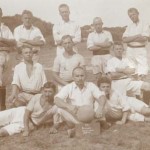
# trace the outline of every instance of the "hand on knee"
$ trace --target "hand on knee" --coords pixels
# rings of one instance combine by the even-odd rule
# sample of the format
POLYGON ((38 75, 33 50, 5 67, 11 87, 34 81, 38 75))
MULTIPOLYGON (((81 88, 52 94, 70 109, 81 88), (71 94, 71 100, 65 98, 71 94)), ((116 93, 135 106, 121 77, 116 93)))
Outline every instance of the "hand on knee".
POLYGON ((2 129, 0 129, 0 137, 8 136, 10 134, 6 131, 8 130, 2 129))

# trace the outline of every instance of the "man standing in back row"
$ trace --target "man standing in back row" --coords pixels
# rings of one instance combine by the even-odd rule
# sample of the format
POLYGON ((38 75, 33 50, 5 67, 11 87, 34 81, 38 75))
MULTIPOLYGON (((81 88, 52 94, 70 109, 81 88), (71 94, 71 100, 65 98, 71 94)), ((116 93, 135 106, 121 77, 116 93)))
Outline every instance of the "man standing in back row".
POLYGON ((93 21, 93 24, 95 31, 89 34, 87 41, 87 46, 88 50, 92 51, 94 56, 93 57, 91 61, 91 62, 93 69, 93 73, 96 79, 97 80, 101 75, 106 73, 106 68, 107 60, 111 57, 110 52, 110 48, 112 44, 112 37, 111 33, 102 29, 103 23, 101 18, 99 17, 95 17, 93 21))
POLYGON ((40 51, 40 47, 44 45, 45 41, 45 40, 40 30, 36 27, 32 25, 32 22, 33 16, 32 12, 28 11, 29 10, 24 10, 22 13, 22 20, 23 24, 15 28, 14 32, 14 36, 17 42, 17 46, 19 47, 27 45, 28 46, 32 47, 32 49, 34 54, 33 59, 36 63, 37 62, 39 58, 38 52, 40 51))
MULTIPOLYGON (((61 45, 61 40, 64 35, 70 35, 72 37, 74 44, 76 44, 80 42, 81 40, 81 31, 79 25, 75 24, 77 23, 73 21, 69 18, 70 13, 69 6, 65 4, 61 4, 59 7, 59 13, 62 19, 62 20, 58 22, 58 23, 54 25, 53 30, 53 35, 55 42, 56 46, 57 44, 57 49, 56 54, 58 55, 62 55, 65 50, 64 49, 61 45)), ((78 52, 77 51, 77 50, 74 46, 74 51, 78 52)))
POLYGON ((126 53, 127 57, 130 61, 132 63, 135 65, 136 65, 136 73, 138 77, 138 79, 143 79, 143 77, 148 74, 148 69, 147 52, 145 46, 147 42, 149 34, 149 28, 148 24, 146 24, 140 20, 139 19, 139 13, 137 9, 135 8, 131 8, 128 10, 128 14, 133 23, 129 25, 123 35, 123 42, 127 43, 127 51, 126 53))

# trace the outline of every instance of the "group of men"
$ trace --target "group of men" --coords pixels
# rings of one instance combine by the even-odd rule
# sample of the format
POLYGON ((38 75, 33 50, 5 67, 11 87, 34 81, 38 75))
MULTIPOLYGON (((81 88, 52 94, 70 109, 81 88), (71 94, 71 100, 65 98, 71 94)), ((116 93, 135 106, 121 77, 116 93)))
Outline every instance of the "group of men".
MULTIPOLYGON (((139 18, 139 11, 135 8, 131 8, 128 10, 128 14, 133 23, 129 26, 127 28, 123 35, 123 42, 115 42, 114 42, 110 32, 103 30, 103 23, 101 17, 96 17, 93 21, 94 31, 88 35, 87 44, 87 49, 93 52, 93 56, 91 60, 93 74, 96 84, 90 82, 86 82, 86 66, 84 58, 78 51, 77 45, 81 40, 81 31, 77 23, 71 20, 69 16, 70 14, 69 6, 65 4, 61 4, 59 7, 59 12, 62 20, 53 26, 53 37, 57 46, 56 55, 52 70, 54 83, 52 82, 48 82, 42 65, 38 63, 40 47, 44 45, 45 41, 41 31, 36 27, 32 25, 32 12, 25 10, 22 14, 22 18, 23 24, 15 28, 14 33, 14 37, 9 29, 1 21, 0 40, 0 86, 2 86, 2 74, 5 64, 8 61, 9 53, 15 45, 21 53, 22 57, 21 62, 15 66, 12 84, 12 92, 8 99, 14 108, 8 109, 0 112, 0 126, 4 126, 0 130, 0 136, 12 135, 23 131, 23 136, 28 136, 31 130, 47 122, 52 121, 53 125, 50 129, 50 133, 56 133, 59 126, 63 121, 67 124, 69 137, 73 137, 75 134, 75 125, 84 122, 82 119, 80 120, 77 112, 86 108, 86 112, 93 112, 94 114, 92 120, 96 119, 106 127, 110 125, 106 121, 117 121, 116 124, 124 124, 127 120, 138 121, 150 121, 150 109, 149 105, 135 98, 141 97, 143 90, 150 93, 150 83, 143 81, 144 77, 148 74, 148 68, 147 53, 145 48, 149 35, 149 26, 143 23, 139 18), (127 49, 125 53, 123 43, 127 43, 127 49), (113 54, 109 53, 112 47, 113 54)), ((85 117, 88 121, 89 113, 84 113, 85 117)), ((0 8, 0 22, 2 19, 2 11, 0 8)))

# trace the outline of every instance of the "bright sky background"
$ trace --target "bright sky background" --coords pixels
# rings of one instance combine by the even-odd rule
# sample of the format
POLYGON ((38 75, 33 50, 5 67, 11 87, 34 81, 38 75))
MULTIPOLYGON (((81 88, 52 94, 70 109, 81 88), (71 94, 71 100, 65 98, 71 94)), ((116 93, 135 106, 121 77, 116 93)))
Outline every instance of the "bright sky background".
POLYGON ((81 26, 88 24, 92 24, 93 18, 98 16, 102 18, 105 26, 109 27, 122 26, 128 25, 130 23, 130 19, 128 17, 127 12, 128 8, 133 7, 135 7, 139 9, 141 19, 147 21, 150 25, 150 0, 0 0, 0 6, 3 10, 3 14, 11 16, 17 14, 21 14, 24 9, 30 10, 32 11, 34 16, 41 18, 43 20, 53 23, 57 22, 60 17, 59 14, 58 10, 58 6, 62 3, 66 3, 70 6, 71 16, 72 20, 76 20, 81 26))

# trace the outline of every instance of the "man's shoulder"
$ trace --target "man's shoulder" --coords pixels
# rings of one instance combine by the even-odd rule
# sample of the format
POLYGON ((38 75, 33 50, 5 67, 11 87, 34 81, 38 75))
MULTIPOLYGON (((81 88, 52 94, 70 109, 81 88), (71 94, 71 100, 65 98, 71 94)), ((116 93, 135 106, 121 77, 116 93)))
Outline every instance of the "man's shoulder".
POLYGON ((23 24, 18 26, 14 29, 14 31, 19 30, 23 28, 23 24))
POLYGON ((25 63, 23 62, 21 62, 15 66, 15 69, 19 69, 24 67, 25 65, 25 63))
POLYGON ((10 28, 6 25, 3 23, 2 24, 2 29, 5 30, 10 30, 10 28))
POLYGON ((114 56, 107 61, 109 63, 117 62, 115 61, 119 60, 114 56))

